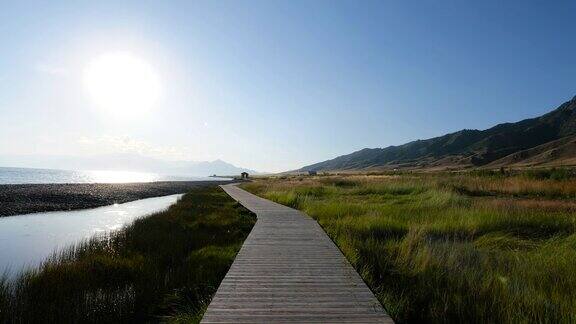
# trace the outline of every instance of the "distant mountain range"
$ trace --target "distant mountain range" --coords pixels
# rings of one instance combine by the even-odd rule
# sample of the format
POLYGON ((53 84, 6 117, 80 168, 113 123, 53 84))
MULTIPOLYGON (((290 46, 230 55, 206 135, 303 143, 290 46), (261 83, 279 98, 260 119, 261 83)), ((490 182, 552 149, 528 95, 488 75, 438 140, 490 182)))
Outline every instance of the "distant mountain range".
POLYGON ((166 175, 181 176, 207 176, 216 174, 220 176, 227 175, 238 175, 242 172, 247 172, 251 174, 258 173, 255 171, 235 166, 222 160, 206 161, 168 161, 151 158, 136 154, 125 153, 123 154, 114 154, 98 155, 86 157, 70 156, 34 155, 6 156, 0 156, 0 166, 7 167, 20 167, 53 169, 76 170, 102 170, 152 172, 166 175))
POLYGON ((576 166, 576 97, 551 112, 539 117, 520 121, 515 123, 503 123, 486 130, 464 130, 431 139, 414 141, 403 145, 383 148, 367 148, 326 161, 304 167, 297 171, 329 171, 402 169, 459 169, 475 167, 496 168, 502 167, 563 166, 576 166))

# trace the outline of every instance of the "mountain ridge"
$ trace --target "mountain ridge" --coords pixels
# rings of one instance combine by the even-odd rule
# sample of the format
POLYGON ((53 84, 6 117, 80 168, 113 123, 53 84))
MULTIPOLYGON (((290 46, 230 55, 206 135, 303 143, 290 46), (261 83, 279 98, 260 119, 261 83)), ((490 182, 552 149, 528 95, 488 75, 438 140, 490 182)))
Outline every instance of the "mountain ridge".
POLYGON ((170 161, 162 160, 131 153, 119 153, 117 154, 108 154, 79 157, 81 156, 40 155, 0 156, 0 166, 7 167, 21 167, 55 169, 80 170, 99 170, 153 172, 166 175, 183 176, 235 175, 243 172, 247 172, 251 174, 256 174, 256 171, 239 167, 219 159, 211 161, 170 161))
MULTIPOLYGON (((366 148, 325 161, 306 166, 296 171, 337 171, 404 168, 409 169, 453 169, 477 167, 493 167, 511 165, 520 165, 531 166, 530 161, 523 164, 518 158, 505 160, 508 156, 563 139, 567 139, 556 144, 568 145, 564 150, 567 154, 571 152, 571 136, 576 136, 576 96, 552 111, 538 117, 526 119, 516 122, 501 123, 485 130, 465 129, 429 139, 412 141, 401 145, 382 148, 366 148)), ((573 160, 571 156, 550 154, 547 158, 543 156, 533 159, 533 165, 554 165, 573 160)), ((533 158, 530 152, 524 154, 533 158)), ((548 147, 549 151, 555 147, 548 147)))

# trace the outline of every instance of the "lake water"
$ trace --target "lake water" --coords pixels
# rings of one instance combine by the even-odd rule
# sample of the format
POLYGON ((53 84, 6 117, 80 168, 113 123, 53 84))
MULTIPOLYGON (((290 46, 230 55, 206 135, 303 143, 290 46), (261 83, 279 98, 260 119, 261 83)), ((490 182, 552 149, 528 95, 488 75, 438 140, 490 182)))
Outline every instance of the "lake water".
POLYGON ((50 212, 21 215, 0 218, 0 274, 7 268, 9 275, 14 275, 27 266, 34 266, 39 264, 56 250, 64 248, 70 245, 98 234, 116 230, 138 218, 165 209, 177 201, 181 194, 139 200, 126 203, 90 209, 70 211, 50 212))
POLYGON ((117 183, 140 182, 167 181, 180 181, 223 180, 218 178, 204 177, 176 176, 161 175, 155 173, 120 171, 101 171, 97 170, 85 171, 75 171, 47 169, 17 168, 5 167, 0 167, 0 184, 60 183, 117 183))

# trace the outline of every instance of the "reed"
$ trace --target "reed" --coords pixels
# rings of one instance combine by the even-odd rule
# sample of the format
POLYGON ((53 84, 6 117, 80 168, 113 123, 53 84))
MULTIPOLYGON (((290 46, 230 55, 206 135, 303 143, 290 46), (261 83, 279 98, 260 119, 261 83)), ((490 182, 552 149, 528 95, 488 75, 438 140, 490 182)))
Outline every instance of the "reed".
POLYGON ((242 243, 255 223, 255 216, 239 205, 216 186, 193 189, 167 210, 137 220, 122 230, 86 241, 59 251, 37 268, 25 271, 14 280, 0 279, 0 323, 62 323, 173 322, 198 322, 211 297, 226 273, 242 243))
POLYGON ((243 185, 246 189, 264 197, 302 210, 317 220, 343 252, 374 292, 393 318, 400 323, 492 322, 505 323, 532 322, 576 322, 576 215, 572 198, 576 191, 576 182, 570 177, 554 179, 514 174, 493 176, 457 173, 397 174, 269 178, 243 185))

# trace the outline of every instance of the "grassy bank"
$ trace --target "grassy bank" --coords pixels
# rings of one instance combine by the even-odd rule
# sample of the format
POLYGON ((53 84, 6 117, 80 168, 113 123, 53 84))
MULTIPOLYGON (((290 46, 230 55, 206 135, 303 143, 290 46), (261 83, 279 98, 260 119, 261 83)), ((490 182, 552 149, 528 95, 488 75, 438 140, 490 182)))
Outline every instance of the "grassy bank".
POLYGON ((118 232, 82 243, 67 249, 48 260, 38 269, 26 272, 14 281, 0 280, 0 322, 16 323, 157 322, 195 322, 199 320, 209 300, 227 271, 241 245, 255 222, 255 217, 235 202, 217 186, 194 188, 167 210, 136 221, 131 225, 118 232))
POLYGON ((500 322, 511 323, 534 322, 575 322, 576 316, 576 181, 572 178, 555 179, 517 175, 439 174, 372 175, 270 178, 243 185, 247 190, 280 203, 303 210, 319 222, 362 276, 392 316, 400 323, 441 322, 500 322))

